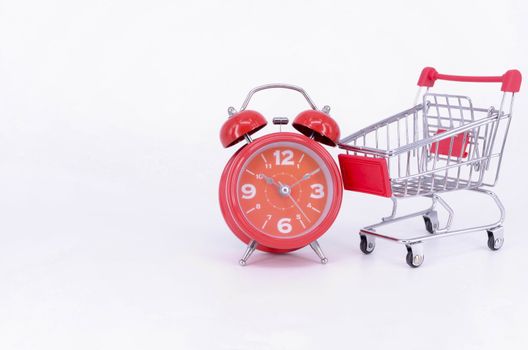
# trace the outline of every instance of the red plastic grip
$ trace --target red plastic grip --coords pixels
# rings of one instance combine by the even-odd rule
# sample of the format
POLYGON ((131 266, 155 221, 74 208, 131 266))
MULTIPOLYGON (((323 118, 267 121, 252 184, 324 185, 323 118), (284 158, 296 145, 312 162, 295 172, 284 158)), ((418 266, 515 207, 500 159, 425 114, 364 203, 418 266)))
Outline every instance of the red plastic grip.
POLYGON ((386 197, 392 197, 392 192, 388 170, 387 161, 383 158, 373 158, 362 156, 343 154, 339 154, 338 157, 342 175, 343 182, 345 190, 356 191, 386 197))
POLYGON ((519 70, 509 70, 501 76, 464 76, 440 74, 433 67, 425 67, 422 71, 418 81, 418 86, 425 87, 433 87, 436 80, 444 80, 464 82, 502 83, 501 91, 514 93, 519 91, 522 80, 522 76, 519 70))

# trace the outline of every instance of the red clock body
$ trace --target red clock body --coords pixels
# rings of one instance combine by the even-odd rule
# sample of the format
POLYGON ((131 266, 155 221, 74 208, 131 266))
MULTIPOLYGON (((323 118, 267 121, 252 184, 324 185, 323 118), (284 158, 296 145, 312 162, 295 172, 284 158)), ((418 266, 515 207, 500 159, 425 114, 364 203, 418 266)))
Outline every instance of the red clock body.
POLYGON ((257 241, 257 249, 269 252, 281 253, 299 249, 313 242, 328 230, 337 216, 342 201, 342 182, 339 170, 331 155, 316 141, 301 134, 283 132, 266 135, 249 143, 236 152, 227 164, 221 177, 219 195, 221 210, 225 220, 235 235, 245 243, 257 241))

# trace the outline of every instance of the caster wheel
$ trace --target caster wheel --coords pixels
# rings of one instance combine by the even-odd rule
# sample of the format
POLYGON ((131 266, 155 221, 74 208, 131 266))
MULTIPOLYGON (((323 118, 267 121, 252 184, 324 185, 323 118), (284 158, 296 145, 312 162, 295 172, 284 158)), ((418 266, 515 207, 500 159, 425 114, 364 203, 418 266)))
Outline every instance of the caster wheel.
POLYGON ((488 237, 487 244, 490 250, 494 251, 499 250, 502 246, 504 242, 503 233, 503 227, 497 227, 497 228, 490 230, 487 231, 488 237))
POLYGON ((435 233, 439 226, 438 215, 436 211, 432 211, 422 216, 424 220, 425 226, 427 231, 432 234, 435 233))
POLYGON ((361 235, 360 238, 360 249, 364 254, 368 254, 372 253, 375 248, 375 242, 373 238, 369 239, 365 235, 361 235))
POLYGON ((406 261, 409 266, 413 268, 417 268, 417 267, 421 266, 424 260, 424 255, 422 254, 418 254, 414 252, 413 251, 411 247, 407 247, 407 250, 406 261))

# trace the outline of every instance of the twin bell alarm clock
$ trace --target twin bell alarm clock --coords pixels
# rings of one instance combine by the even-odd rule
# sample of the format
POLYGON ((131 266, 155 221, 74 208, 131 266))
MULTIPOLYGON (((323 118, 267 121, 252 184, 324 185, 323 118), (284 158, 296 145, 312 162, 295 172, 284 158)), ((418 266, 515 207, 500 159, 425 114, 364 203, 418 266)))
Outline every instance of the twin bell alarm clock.
MULTIPOLYGON (((219 198, 222 214, 229 228, 248 247, 238 263, 245 266, 251 254, 256 250, 280 254, 294 251, 309 245, 315 252, 323 264, 328 262, 317 241, 330 227, 336 218, 342 201, 342 181, 339 169, 332 157, 324 146, 334 147, 338 143, 340 132, 338 125, 329 115, 330 108, 326 106, 319 110, 304 90, 296 86, 284 84, 270 84, 257 87, 250 91, 239 111, 232 107, 228 109, 229 117, 222 127, 220 133, 221 144, 226 148, 233 147, 242 143, 227 163, 221 177, 219 188, 219 198), (290 89, 302 94, 311 108, 301 112, 294 118, 292 125, 299 133, 276 132, 253 138, 253 134, 267 126, 267 119, 258 111, 247 109, 248 104, 255 93, 269 89, 290 89)), ((288 125, 288 118, 272 118, 273 125, 288 125)))

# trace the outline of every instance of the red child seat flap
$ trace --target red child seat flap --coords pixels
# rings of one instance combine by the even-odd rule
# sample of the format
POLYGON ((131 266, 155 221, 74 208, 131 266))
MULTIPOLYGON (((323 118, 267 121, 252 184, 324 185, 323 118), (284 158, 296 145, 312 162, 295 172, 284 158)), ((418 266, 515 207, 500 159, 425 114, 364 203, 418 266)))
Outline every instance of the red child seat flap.
MULTIPOLYGON (((447 138, 432 144, 430 152, 448 156, 451 145, 451 139, 453 139, 453 143, 450 156, 455 157, 461 157, 465 158, 468 156, 467 147, 470 141, 470 136, 467 132, 451 137, 447 138)), ((437 135, 445 132, 448 130, 442 129, 438 129, 435 135, 437 135)))
POLYGON ((384 158, 372 158, 368 157, 344 154, 340 154, 338 157, 342 175, 345 190, 356 191, 386 197, 391 197, 392 193, 388 171, 387 163, 384 158))

